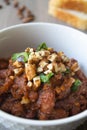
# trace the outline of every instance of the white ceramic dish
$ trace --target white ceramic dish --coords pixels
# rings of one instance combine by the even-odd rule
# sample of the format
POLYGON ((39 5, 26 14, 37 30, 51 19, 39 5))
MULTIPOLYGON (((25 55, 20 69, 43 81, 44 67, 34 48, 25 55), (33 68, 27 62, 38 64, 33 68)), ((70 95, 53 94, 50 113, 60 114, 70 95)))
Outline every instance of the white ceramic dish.
MULTIPOLYGON (((74 29, 61 25, 52 24, 46 23, 33 23, 29 24, 24 24, 18 25, 1 30, 0 31, 0 57, 7 57, 12 54, 12 53, 21 51, 25 49, 26 47, 30 46, 35 47, 39 44, 43 42, 46 42, 49 47, 52 47, 56 49, 54 50, 60 51, 58 50, 64 51, 67 56, 77 59, 83 70, 86 75, 87 75, 87 35, 74 29)), ((8 129, 11 130, 52 130, 50 129, 59 130, 70 130, 77 127, 79 125, 87 118, 87 110, 85 110, 85 111, 81 113, 71 117, 63 119, 58 120, 44 121, 38 121, 25 119, 13 116, 2 111, 0 111, 0 130, 2 130, 2 125, 4 126, 6 130, 8 129)))

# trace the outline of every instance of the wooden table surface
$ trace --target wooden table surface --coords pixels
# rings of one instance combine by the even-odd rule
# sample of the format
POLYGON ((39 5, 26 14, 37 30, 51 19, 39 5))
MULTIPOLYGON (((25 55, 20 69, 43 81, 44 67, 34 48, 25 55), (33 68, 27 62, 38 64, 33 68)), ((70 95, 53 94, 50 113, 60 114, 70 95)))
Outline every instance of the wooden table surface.
MULTIPOLYGON (((18 0, 20 4, 19 3, 20 8, 22 5, 26 5, 32 12, 35 16, 35 20, 32 22, 47 22, 60 24, 64 24, 63 22, 59 21, 56 19, 48 15, 48 0, 18 0)), ((17 14, 17 10, 18 9, 14 8, 13 4, 13 0, 10 0, 10 5, 5 5, 7 4, 3 1, 5 0, 0 0, 0 5, 4 6, 2 7, 4 8, 0 9, 0 29, 2 29, 6 27, 8 27, 14 25, 21 24, 22 22, 19 18, 17 14)), ((77 130, 87 130, 87 122, 86 122, 81 126, 76 129, 77 130)), ((83 32, 86 33, 87 33, 87 31, 83 32)), ((5 130, 4 127, 3 130, 5 130)))

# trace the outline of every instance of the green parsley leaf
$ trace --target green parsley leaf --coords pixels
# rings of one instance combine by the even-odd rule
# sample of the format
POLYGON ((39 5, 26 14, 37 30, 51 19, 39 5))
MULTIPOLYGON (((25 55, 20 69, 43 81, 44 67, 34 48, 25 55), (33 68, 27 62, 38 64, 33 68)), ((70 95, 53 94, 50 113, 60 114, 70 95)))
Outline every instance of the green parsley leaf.
POLYGON ((77 91, 79 86, 80 86, 82 82, 78 79, 76 79, 72 87, 71 88, 72 93, 73 92, 77 91))
POLYGON ((41 75, 40 73, 40 76, 41 82, 45 82, 43 83, 49 82, 50 78, 55 74, 51 72, 52 73, 50 73, 46 75, 42 73, 41 75))
POLYGON ((46 49, 47 51, 48 48, 46 44, 47 43, 43 43, 41 44, 37 47, 37 51, 40 51, 42 49, 46 49))
POLYGON ((66 71, 63 73, 68 74, 70 73, 70 68, 66 68, 66 71))
POLYGON ((22 57, 23 61, 26 62, 28 61, 29 54, 26 52, 23 52, 19 53, 14 53, 11 58, 14 62, 15 61, 20 57, 22 57))

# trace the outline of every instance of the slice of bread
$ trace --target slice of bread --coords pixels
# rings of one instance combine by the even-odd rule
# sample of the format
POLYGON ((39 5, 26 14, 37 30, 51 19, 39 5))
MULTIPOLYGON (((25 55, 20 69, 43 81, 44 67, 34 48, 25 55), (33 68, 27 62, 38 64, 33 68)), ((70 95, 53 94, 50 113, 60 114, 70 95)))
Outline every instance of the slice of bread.
POLYGON ((87 30, 87 14, 86 14, 82 12, 71 10, 60 8, 53 6, 49 6, 49 8, 48 13, 53 16, 67 23, 72 26, 81 30, 87 30))
POLYGON ((70 9, 80 11, 87 13, 87 0, 50 0, 49 2, 49 6, 53 6, 61 8, 70 9))

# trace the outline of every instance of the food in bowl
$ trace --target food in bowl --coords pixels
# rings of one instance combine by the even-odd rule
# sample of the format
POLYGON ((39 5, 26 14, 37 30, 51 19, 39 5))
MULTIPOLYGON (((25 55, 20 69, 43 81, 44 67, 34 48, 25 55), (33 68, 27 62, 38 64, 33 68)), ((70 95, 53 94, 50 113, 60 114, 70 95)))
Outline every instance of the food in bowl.
POLYGON ((44 43, 43 43, 36 48, 38 49, 32 48, 26 48, 24 52, 16 53, 11 56, 11 58, 7 59, 1 59, 0 62, 0 109, 4 111, 13 115, 21 117, 30 119, 43 120, 50 120, 63 118, 72 116, 77 114, 87 109, 87 78, 82 71, 77 61, 77 60, 69 58, 62 51, 58 52, 56 51, 52 48, 46 47, 48 46, 44 43))

